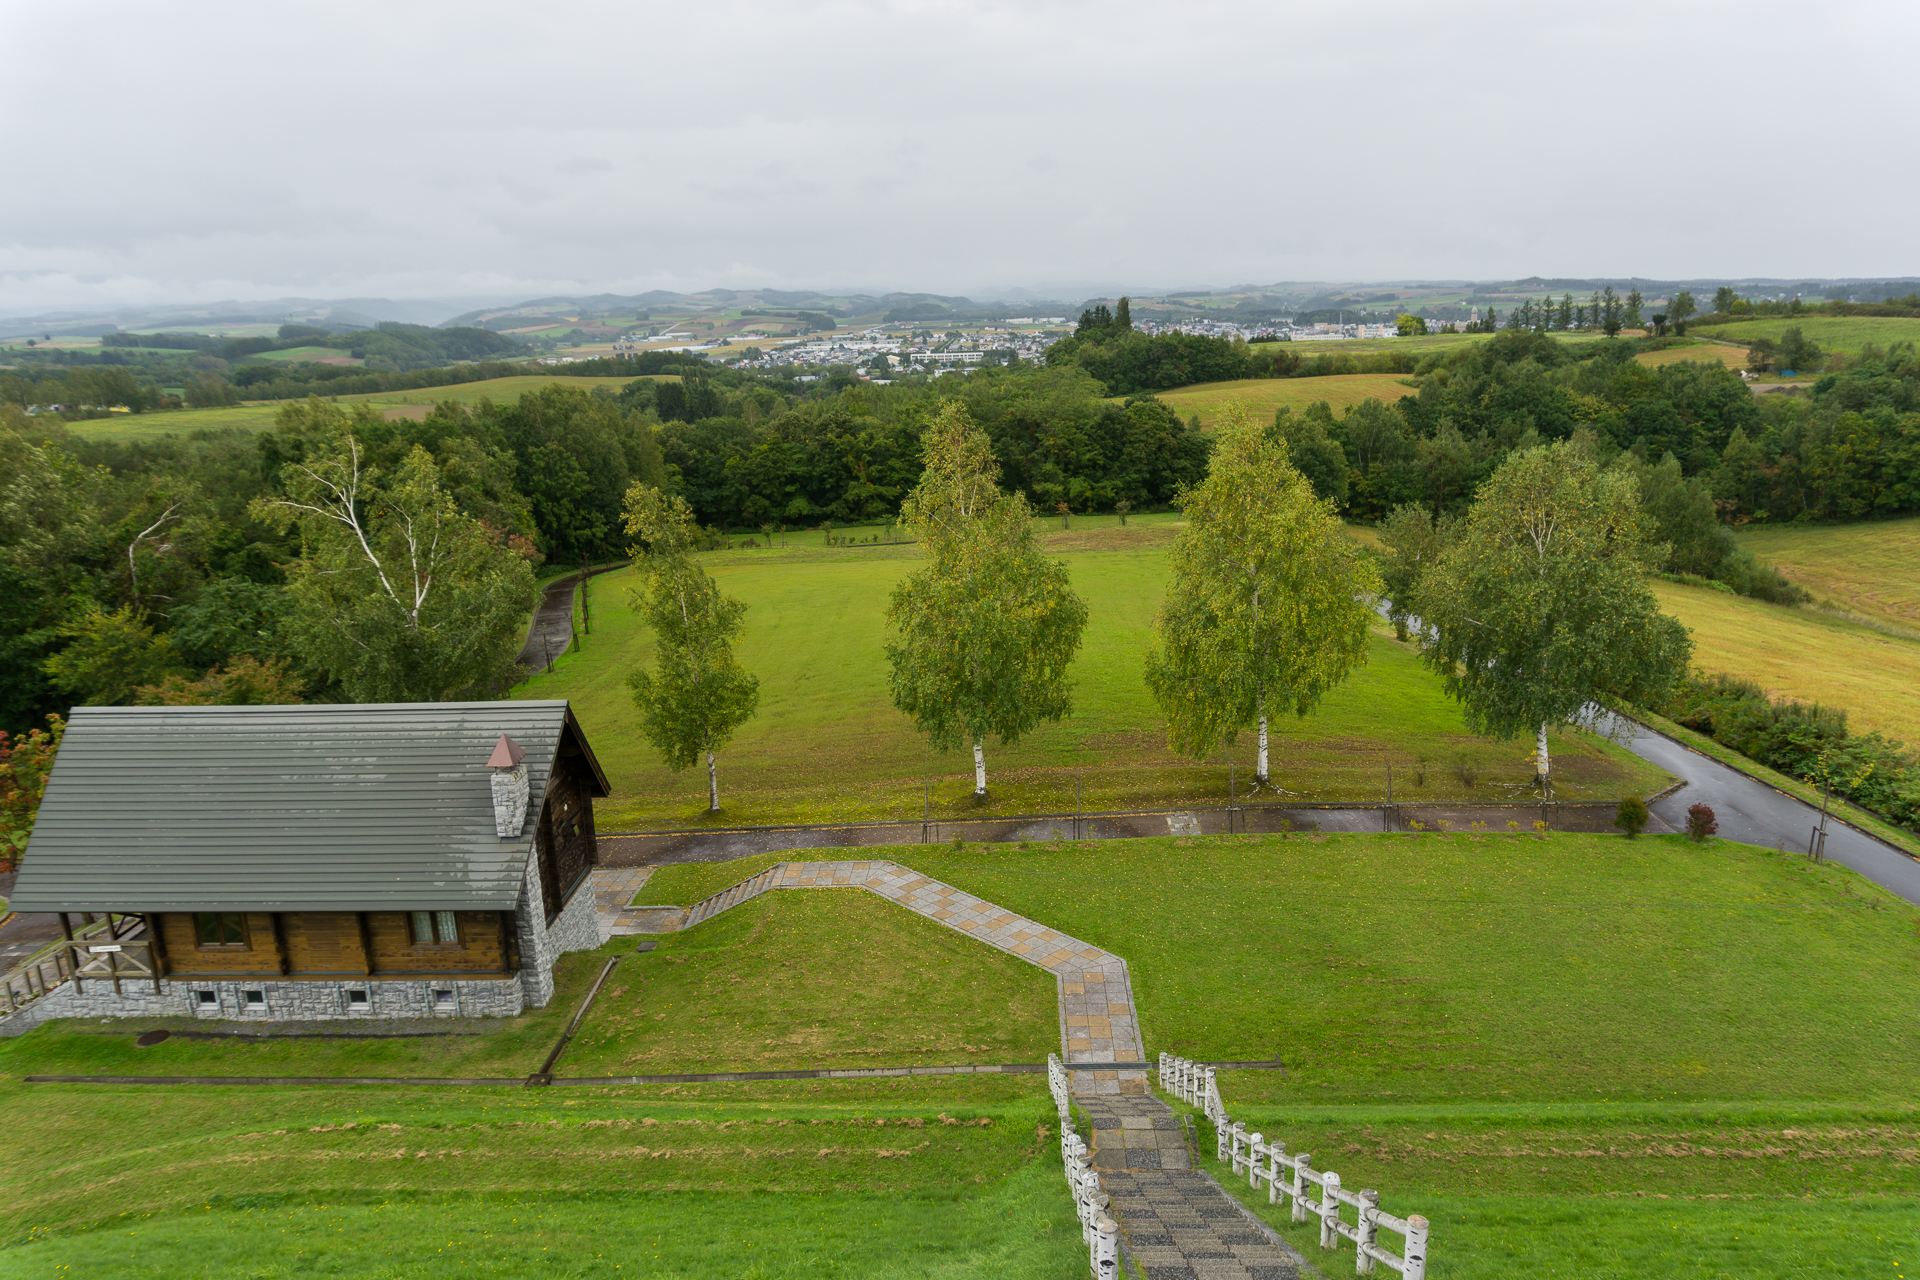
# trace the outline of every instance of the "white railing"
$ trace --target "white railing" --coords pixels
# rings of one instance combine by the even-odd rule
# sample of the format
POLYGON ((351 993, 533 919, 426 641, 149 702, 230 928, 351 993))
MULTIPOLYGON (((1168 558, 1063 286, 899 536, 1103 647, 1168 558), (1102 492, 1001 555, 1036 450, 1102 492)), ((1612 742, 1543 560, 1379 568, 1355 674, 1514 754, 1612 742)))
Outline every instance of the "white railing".
POLYGON ((1369 1189, 1352 1192, 1343 1187, 1338 1173, 1313 1169, 1309 1152, 1288 1156, 1283 1143, 1269 1143, 1261 1133, 1248 1133, 1244 1124, 1232 1121, 1219 1095, 1214 1068, 1162 1052, 1159 1057, 1159 1087, 1186 1104, 1200 1107, 1216 1132, 1217 1161, 1229 1165, 1235 1177, 1244 1176, 1255 1190, 1265 1181, 1270 1205, 1290 1203, 1293 1222, 1319 1221, 1321 1248, 1336 1250, 1342 1237, 1355 1242, 1357 1274, 1372 1273, 1377 1262, 1386 1264, 1408 1280, 1424 1280, 1428 1249, 1429 1223, 1421 1214, 1400 1218, 1379 1208, 1379 1192, 1369 1189), (1394 1254, 1377 1242, 1382 1228, 1402 1236, 1403 1254, 1394 1254), (1357 1220, 1350 1224, 1342 1217, 1342 1206, 1354 1207, 1357 1220))
POLYGON ((1060 1123, 1061 1147, 1067 1182, 1073 1196, 1085 1243, 1089 1250, 1091 1274, 1098 1280, 1119 1280, 1118 1226, 1109 1213, 1110 1198, 1101 1191, 1097 1172, 1093 1169, 1087 1144, 1078 1134, 1072 1119, 1070 1083, 1067 1070, 1056 1055, 1049 1053, 1048 1076, 1060 1123))

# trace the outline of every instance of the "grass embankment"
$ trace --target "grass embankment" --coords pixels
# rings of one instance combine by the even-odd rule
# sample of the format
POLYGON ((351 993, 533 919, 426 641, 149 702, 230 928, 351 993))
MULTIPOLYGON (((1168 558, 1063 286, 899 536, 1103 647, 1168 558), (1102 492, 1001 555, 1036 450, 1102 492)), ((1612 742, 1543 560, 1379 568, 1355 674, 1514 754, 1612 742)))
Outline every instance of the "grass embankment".
MULTIPOLYGON (((1910 910, 1850 871, 1746 846, 1656 837, 1432 835, 1244 837, 873 850, 1122 954, 1130 962, 1147 1045, 1208 1058, 1282 1058, 1288 1070, 1222 1074, 1233 1111, 1402 1211, 1432 1218, 1434 1277, 1853 1274, 1908 1259, 1920 1197, 1920 1029, 1906 1013, 1920 998, 1920 952, 1910 910)), ((0 1091, 16 1153, 0 1177, 12 1214, 1 1269, 30 1275, 62 1264, 115 1274, 348 1273, 359 1275, 547 1274, 557 1253, 572 1274, 1067 1275, 1085 1265, 1059 1180, 1041 1078, 1001 1076, 549 1090, 167 1089, 22 1085, 82 1029, 44 1028, 0 1046, 0 1091)), ((953 935, 961 951, 938 957, 871 917, 754 915, 865 902, 920 926, 928 923, 852 889, 776 892, 627 959, 586 1032, 644 1046, 655 1025, 757 1017, 767 1065, 814 1066, 809 1001, 781 997, 837 970, 854 1003, 835 1007, 833 1033, 845 1044, 931 1012, 963 1026, 992 1000, 996 953, 953 935), (834 934, 876 937, 877 952, 855 965, 834 934)), ((683 901, 753 871, 760 860, 661 871, 643 897, 683 901)))
POLYGON ((1695 666, 1710 673, 1724 672, 1756 681, 1776 696, 1847 709, 1849 727, 1857 731, 1878 730, 1909 743, 1920 741, 1920 644, 1822 611, 1780 606, 1708 589, 1658 581, 1651 584, 1663 610, 1680 620, 1693 633, 1695 666))
MULTIPOLYGON (((1071 811, 1079 768, 1087 810, 1225 803, 1228 757, 1200 766, 1167 750, 1163 720, 1143 681, 1143 657, 1166 577, 1165 547, 1173 517, 1136 518, 1123 530, 1112 517, 1076 517, 1070 532, 1041 521, 1048 550, 1062 553, 1091 614, 1082 651, 1074 663, 1075 715, 1008 748, 987 744, 991 804, 974 805, 970 755, 929 755, 924 740, 888 700, 883 642, 887 593, 919 556, 911 545, 828 549, 819 533, 790 535, 774 550, 704 553, 700 559, 726 592, 749 603, 739 658, 761 681, 761 708, 719 758, 723 813, 706 816, 704 771, 670 774, 644 740, 626 682, 628 671, 652 659, 649 632, 624 600, 635 580, 630 570, 595 578, 594 629, 580 650, 514 690, 519 698, 571 698, 615 791, 599 808, 600 829, 920 818, 930 771, 937 818, 1071 811)), ((1279 784, 1309 799, 1383 799, 1391 763, 1396 799, 1505 799, 1530 785, 1529 744, 1492 742, 1468 735, 1459 710, 1409 650, 1383 634, 1373 638, 1369 661, 1312 716, 1275 720, 1273 754, 1279 784), (1456 768, 1477 770, 1478 784, 1468 787, 1456 768)), ((1567 732, 1554 750, 1567 799, 1649 793, 1667 781, 1656 768, 1588 735, 1567 732)), ((1241 779, 1250 778, 1254 743, 1244 735, 1233 752, 1241 779)))
POLYGON ((1772 316, 1694 328, 1695 335, 1747 342, 1763 337, 1777 341, 1788 328, 1798 327, 1805 337, 1815 342, 1826 351, 1856 354, 1869 343, 1886 349, 1892 343, 1920 341, 1920 319, 1898 317, 1830 316, 1804 315, 1799 317, 1772 316))

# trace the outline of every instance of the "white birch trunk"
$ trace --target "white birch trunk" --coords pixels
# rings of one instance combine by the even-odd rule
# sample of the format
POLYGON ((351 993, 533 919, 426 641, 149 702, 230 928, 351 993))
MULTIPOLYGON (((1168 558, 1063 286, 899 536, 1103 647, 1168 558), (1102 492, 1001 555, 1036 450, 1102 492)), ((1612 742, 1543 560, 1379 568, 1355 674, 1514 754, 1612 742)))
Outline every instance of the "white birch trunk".
POLYGON ((1548 724, 1542 720, 1537 735, 1537 780, 1545 784, 1550 779, 1550 763, 1548 733, 1548 724))
POLYGON ((986 770, 984 756, 983 739, 976 738, 974 745, 974 757, 976 786, 975 793, 976 797, 985 797, 987 789, 986 770))
POLYGON ((1258 756, 1255 783, 1265 786, 1269 780, 1269 744, 1268 719, 1264 705, 1264 696, 1261 697, 1260 712, 1258 724, 1258 756))
POLYGON ((708 758, 710 802, 710 812, 717 812, 719 808, 717 782, 717 774, 714 751, 708 751, 708 758))

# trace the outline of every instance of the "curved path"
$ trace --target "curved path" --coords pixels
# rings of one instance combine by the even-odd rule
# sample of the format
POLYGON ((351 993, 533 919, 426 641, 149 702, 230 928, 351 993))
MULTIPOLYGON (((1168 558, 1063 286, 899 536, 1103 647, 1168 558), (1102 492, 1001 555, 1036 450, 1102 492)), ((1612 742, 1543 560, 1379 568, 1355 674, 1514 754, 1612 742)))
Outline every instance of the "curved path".
MULTIPOLYGON (((1628 721, 1631 736, 1618 739, 1631 751, 1687 781, 1685 786, 1650 806, 1656 815, 1680 832, 1686 829, 1686 809, 1702 801, 1714 809, 1720 837, 1806 854, 1811 832, 1820 822, 1819 809, 1636 722, 1628 721)), ((1828 819, 1825 855, 1913 903, 1920 904, 1920 860, 1851 825, 1836 813, 1828 819)))

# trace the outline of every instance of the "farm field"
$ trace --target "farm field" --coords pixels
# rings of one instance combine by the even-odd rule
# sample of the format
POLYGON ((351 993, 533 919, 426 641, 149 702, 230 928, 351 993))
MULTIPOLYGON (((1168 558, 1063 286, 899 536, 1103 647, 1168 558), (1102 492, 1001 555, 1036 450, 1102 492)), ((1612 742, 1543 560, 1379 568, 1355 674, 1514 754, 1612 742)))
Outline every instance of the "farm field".
MULTIPOLYGON (((1063 811, 1072 804, 1079 770, 1088 810, 1224 802, 1229 758, 1198 764, 1167 751, 1162 719, 1143 682, 1142 661, 1165 578, 1164 543, 1176 526, 1173 517, 1134 518, 1123 530, 1112 517, 1078 518, 1069 533, 1044 520, 1043 544, 1064 558, 1091 614, 1083 648, 1073 667, 1075 715, 1008 748, 987 743, 990 805, 974 807, 970 754, 929 755, 924 741, 888 701, 883 646, 886 595, 918 555, 910 545, 828 549, 819 533, 789 535, 785 549, 703 553, 702 560, 724 591, 749 603, 740 661, 762 681, 761 709, 718 757, 723 814, 707 818, 704 769, 670 774, 642 738, 625 677, 652 654, 644 624, 626 604, 635 579, 629 569, 593 579, 593 632, 581 649, 515 689, 516 698, 571 698, 616 792, 599 806, 602 829, 920 818, 930 773, 935 817, 1063 811)), ((1390 763, 1396 797, 1502 799, 1531 786, 1530 744, 1475 739, 1412 652, 1383 633, 1372 639, 1370 660, 1311 717, 1273 721, 1275 777, 1286 790, 1314 799, 1383 798, 1390 763), (1470 790, 1456 771, 1463 764, 1478 773, 1470 790)), ((1659 770, 1591 736, 1568 730, 1555 750, 1567 799, 1651 792, 1667 781, 1659 770)), ((1242 778, 1250 777, 1253 743, 1244 735, 1233 754, 1242 778)))
MULTIPOLYGON (((872 850, 1126 957, 1148 1048, 1217 1059, 1281 1058, 1287 1070, 1221 1073, 1232 1110, 1403 1211, 1431 1217, 1435 1277, 1845 1276, 1908 1256, 1920 1179, 1909 1153, 1920 1140, 1920 1028, 1900 1013, 1920 998, 1920 956, 1905 907, 1846 869, 1722 841, 1459 833, 1199 838, 872 850)), ((129 1028, 63 1024, 0 1043, 0 1096, 16 1141, 0 1184, 11 1207, 0 1270, 31 1276, 61 1265, 118 1275, 215 1274, 245 1246, 251 1267, 355 1275, 529 1275, 559 1254, 570 1274, 912 1276, 1062 1276, 1084 1265, 1038 1075, 561 1088, 152 1088, 24 1084, 28 1072, 207 1070, 223 1055, 259 1071, 263 1046, 206 1040, 134 1050, 129 1028)), ((952 934, 959 950, 902 974, 888 934, 870 965, 891 986, 847 1005, 750 998, 853 969, 838 931, 884 920, 837 915, 843 901, 901 912, 852 889, 775 892, 622 961, 582 1035, 647 1043, 637 1021, 678 1024, 692 1037, 773 1040, 755 1051, 767 1066, 817 1066, 811 1029, 852 1015, 909 1044, 915 1009, 993 1008, 997 954, 952 934)), ((642 897, 681 901, 764 866, 767 857, 660 871, 642 897)), ((358 1070, 379 1042, 330 1042, 303 1063, 313 1075, 358 1070)), ((541 1016, 557 1027, 599 959, 574 955, 568 990, 541 1016)))
POLYGON ((1804 335, 1829 352, 1858 353, 1868 342, 1884 348, 1894 343, 1920 341, 1920 319, 1897 317, 1827 316, 1812 315, 1799 317, 1773 316, 1702 327, 1696 330, 1698 336, 1715 336, 1744 342, 1763 337, 1776 340, 1790 327, 1799 327, 1804 335))
POLYGON ((1683 346, 1671 347, 1656 351, 1643 352, 1634 357, 1635 361, 1646 366, 1656 367, 1685 362, 1717 362, 1739 371, 1747 367, 1747 351, 1745 347, 1702 339, 1683 346))
POLYGON ((1857 731, 1877 730, 1908 743, 1920 742, 1920 644, 1815 610, 1788 608, 1708 589, 1655 580, 1651 585, 1665 612, 1679 619, 1693 633, 1695 666, 1710 673, 1725 673, 1754 680, 1775 695, 1846 709, 1849 727, 1857 731))
POLYGON ((1810 592, 1822 606, 1854 614, 1863 618, 1920 633, 1920 517, 1847 525, 1745 525, 1738 531, 1741 544, 1764 562, 1779 568, 1791 581, 1810 592))
MULTIPOLYGON (((542 374, 504 377, 438 388, 424 388, 402 391, 362 393, 338 397, 342 404, 363 402, 380 405, 415 405, 428 406, 449 400, 468 405, 478 404, 482 400, 515 401, 521 394, 555 384, 586 389, 605 388, 615 392, 636 378, 608 378, 542 374)), ((642 375, 655 380, 680 380, 680 375, 642 375)))
POLYGON ((1376 398, 1391 402, 1417 393, 1402 374, 1353 374, 1309 378, 1249 379, 1199 384, 1156 393, 1158 399, 1185 417, 1199 415, 1203 426, 1212 426, 1233 403, 1242 404, 1256 420, 1269 418, 1282 406, 1293 406, 1297 411, 1316 401, 1325 400, 1336 414, 1367 399, 1376 398))

